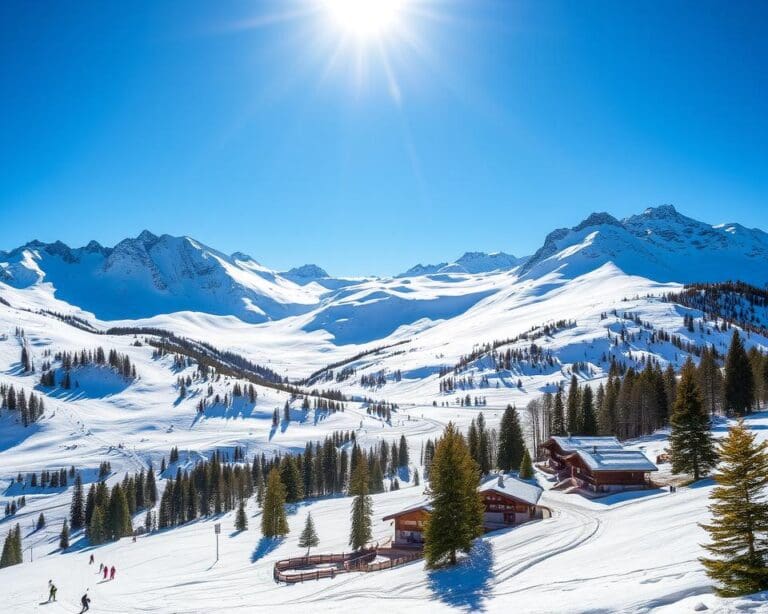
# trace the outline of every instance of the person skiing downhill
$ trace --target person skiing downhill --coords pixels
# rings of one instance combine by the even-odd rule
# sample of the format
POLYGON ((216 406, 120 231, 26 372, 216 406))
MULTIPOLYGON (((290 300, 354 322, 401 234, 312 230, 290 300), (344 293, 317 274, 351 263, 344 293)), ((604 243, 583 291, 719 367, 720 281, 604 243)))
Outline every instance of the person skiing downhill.
POLYGON ((109 570, 108 566, 105 565, 103 571, 103 577, 105 581, 108 577, 109 570))
POLYGON ((49 590, 49 595, 48 602, 55 601, 56 601, 56 595, 57 589, 55 585, 53 584, 52 580, 49 580, 48 584, 49 590))
POLYGON ((94 555, 93 552, 90 556, 89 565, 93 564, 95 561, 94 555))
POLYGON ((82 596, 81 600, 82 608, 80 612, 80 614, 82 614, 87 611, 89 610, 90 599, 88 595, 87 590, 86 593, 82 596))
POLYGON ((116 572, 116 570, 114 566, 112 566, 110 572, 110 580, 114 580, 116 572))

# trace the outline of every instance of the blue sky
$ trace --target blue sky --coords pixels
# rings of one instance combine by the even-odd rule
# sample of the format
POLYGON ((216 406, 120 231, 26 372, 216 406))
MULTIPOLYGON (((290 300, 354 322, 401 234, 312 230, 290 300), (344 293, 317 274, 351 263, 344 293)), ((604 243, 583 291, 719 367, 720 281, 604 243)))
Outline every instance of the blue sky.
POLYGON ((453 259, 468 250, 532 253, 552 228, 573 225, 596 209, 624 216, 654 205, 673 202, 683 213, 711 222, 733 221, 768 228, 768 2, 728 2, 408 0, 399 22, 376 42, 348 41, 319 0, 227 2, 29 2, 10 0, 0 6, 0 250, 37 238, 81 245, 94 238, 108 246, 147 227, 155 233, 187 234, 223 251, 244 251, 277 270, 312 261, 337 274, 396 273, 415 264, 453 259))

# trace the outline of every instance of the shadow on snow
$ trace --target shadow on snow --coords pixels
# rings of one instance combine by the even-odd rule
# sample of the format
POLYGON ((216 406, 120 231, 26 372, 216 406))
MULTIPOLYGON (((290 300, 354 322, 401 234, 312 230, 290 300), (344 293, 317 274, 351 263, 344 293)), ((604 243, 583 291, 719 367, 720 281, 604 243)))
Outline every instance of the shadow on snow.
POLYGON ((433 598, 450 606, 458 608, 468 612, 480 612, 485 610, 484 600, 489 596, 493 574, 494 555, 492 542, 477 539, 468 556, 460 560, 455 567, 432 570, 428 572, 428 586, 433 594, 433 598))

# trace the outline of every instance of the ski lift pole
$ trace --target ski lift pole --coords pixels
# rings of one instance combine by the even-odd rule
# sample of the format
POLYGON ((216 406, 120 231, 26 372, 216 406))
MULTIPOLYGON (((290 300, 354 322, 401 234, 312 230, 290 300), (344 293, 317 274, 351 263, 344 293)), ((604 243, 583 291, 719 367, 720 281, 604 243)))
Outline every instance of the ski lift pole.
POLYGON ((221 523, 216 523, 214 526, 216 538, 216 561, 220 560, 219 559, 219 536, 221 532, 221 523))

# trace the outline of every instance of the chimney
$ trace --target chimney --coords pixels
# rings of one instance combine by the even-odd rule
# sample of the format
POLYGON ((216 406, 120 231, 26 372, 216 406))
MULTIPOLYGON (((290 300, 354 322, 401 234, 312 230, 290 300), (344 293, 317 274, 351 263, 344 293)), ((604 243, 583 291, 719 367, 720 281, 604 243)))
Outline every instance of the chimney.
POLYGON ((497 485, 502 488, 503 488, 505 484, 503 475, 499 475, 497 485))

